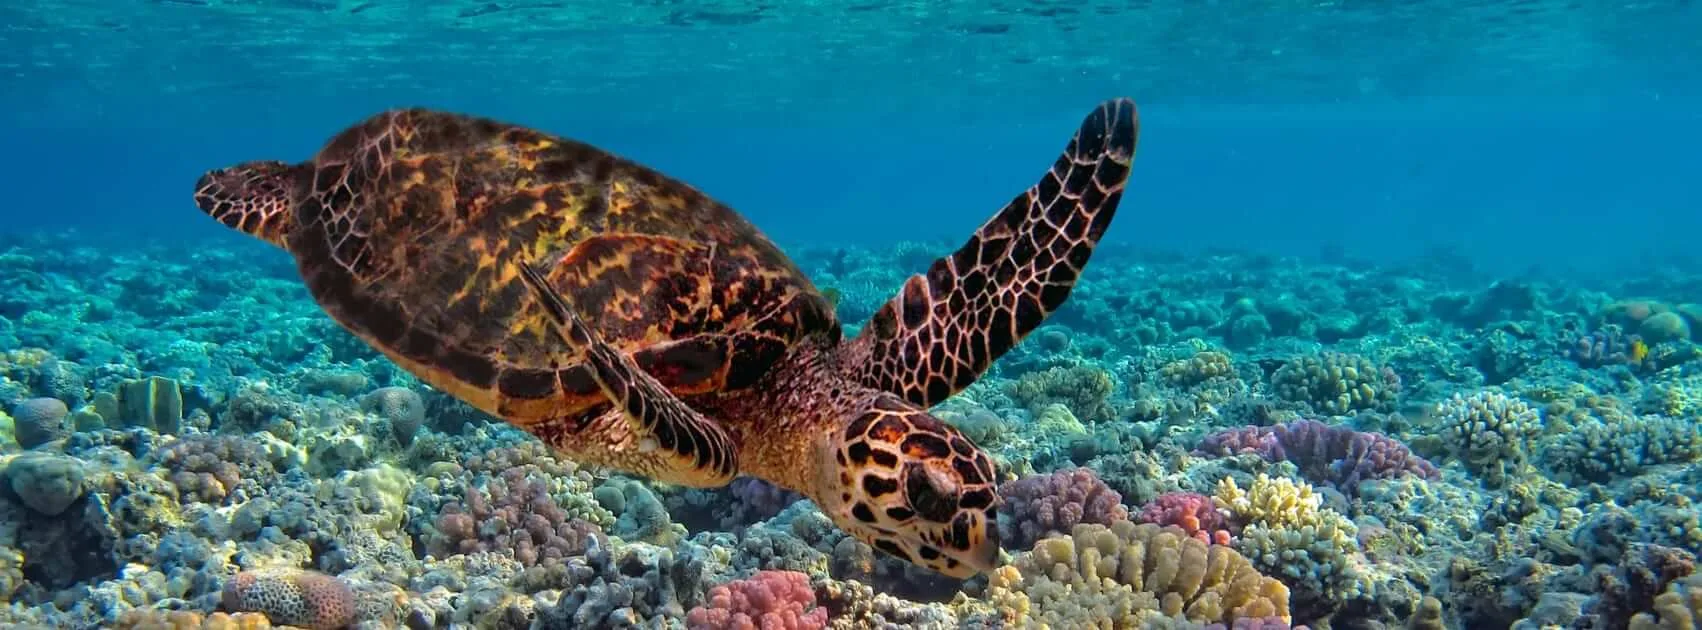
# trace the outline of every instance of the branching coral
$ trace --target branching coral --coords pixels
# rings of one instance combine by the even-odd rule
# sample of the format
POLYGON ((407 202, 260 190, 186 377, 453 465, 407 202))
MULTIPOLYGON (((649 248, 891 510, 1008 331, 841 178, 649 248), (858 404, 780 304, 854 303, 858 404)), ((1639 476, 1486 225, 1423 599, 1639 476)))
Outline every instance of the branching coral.
POLYGON ((1483 390, 1468 396, 1456 394, 1438 404, 1434 414, 1441 424, 1441 438, 1459 459, 1494 487, 1506 483, 1507 476, 1523 469, 1529 458, 1531 441, 1542 431, 1542 422, 1538 412, 1522 400, 1494 390, 1483 390))
POLYGON ((1234 546, 1266 574, 1280 576, 1295 592, 1295 607, 1309 618, 1322 615, 1346 602, 1369 594, 1369 584, 1360 564, 1357 542, 1358 528, 1345 517, 1331 510, 1320 508, 1322 500, 1307 483, 1260 474, 1245 491, 1230 478, 1220 480, 1214 500, 1218 507, 1229 512, 1233 522, 1243 526, 1234 546))
POLYGON ((521 565, 558 564, 567 557, 583 553, 590 538, 600 534, 596 526, 577 518, 555 500, 547 481, 527 474, 536 470, 532 465, 507 469, 499 479, 491 480, 485 488, 469 487, 465 490, 465 502, 446 504, 436 523, 439 535, 433 538, 431 545, 441 555, 495 551, 510 553, 521 565))
POLYGON ((1693 576, 1686 579, 1673 582, 1667 591, 1657 596, 1650 611, 1637 614, 1630 619, 1629 630, 1691 630, 1702 626, 1702 576, 1693 576))
POLYGON ((1160 367, 1160 374, 1167 383, 1175 387, 1190 388, 1203 384, 1213 379, 1236 377, 1236 371, 1228 355, 1215 351, 1201 351, 1188 358, 1169 362, 1160 367))
POLYGON ((1213 500, 1217 507, 1228 512, 1238 525, 1262 524, 1268 527, 1287 526, 1298 527, 1317 524, 1320 518, 1322 499, 1309 484, 1285 478, 1275 478, 1260 473, 1246 490, 1242 488, 1232 478, 1226 477, 1218 482, 1213 500))
POLYGON ((265 448, 255 441, 240 436, 203 434, 182 438, 159 450, 155 456, 156 461, 169 472, 168 479, 177 487, 182 495, 211 503, 223 502, 246 479, 264 479, 274 474, 275 469, 265 448))
POLYGON ((1648 467, 1702 460, 1702 428, 1693 421, 1651 415, 1609 421, 1587 420, 1549 442, 1542 452, 1542 460, 1565 481, 1608 483, 1616 478, 1634 476, 1648 467))

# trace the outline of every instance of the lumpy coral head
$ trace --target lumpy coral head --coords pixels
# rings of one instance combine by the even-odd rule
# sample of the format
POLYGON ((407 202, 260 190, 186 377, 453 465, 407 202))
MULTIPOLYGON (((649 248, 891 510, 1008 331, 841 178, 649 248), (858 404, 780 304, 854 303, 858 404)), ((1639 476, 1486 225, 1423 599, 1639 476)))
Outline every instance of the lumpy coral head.
POLYGON ((827 627, 828 619, 827 609, 816 606, 815 596, 807 575, 801 572, 769 570, 760 572, 748 579, 735 581, 711 588, 707 603, 690 611, 686 618, 687 627, 692 630, 817 630, 827 627))

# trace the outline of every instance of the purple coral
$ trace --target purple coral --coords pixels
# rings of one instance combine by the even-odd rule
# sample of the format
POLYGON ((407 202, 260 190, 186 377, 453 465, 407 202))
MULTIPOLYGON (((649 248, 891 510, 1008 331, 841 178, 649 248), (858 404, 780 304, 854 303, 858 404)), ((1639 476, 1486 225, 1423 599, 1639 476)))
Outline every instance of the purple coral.
POLYGON ((601 534, 596 526, 571 516, 549 493, 549 487, 537 466, 525 465, 507 469, 483 489, 469 486, 466 490, 464 503, 451 503, 443 506, 436 523, 439 535, 432 540, 435 551, 444 555, 485 551, 507 552, 523 566, 558 563, 568 557, 583 554, 589 538, 601 534))
POLYGON ((1642 339, 1636 334, 1626 334, 1618 325, 1609 325, 1600 330, 1579 337, 1573 340, 1570 351, 1571 358, 1580 365, 1587 368, 1631 363, 1635 362, 1633 346, 1642 339))
POLYGON ((1300 467, 1303 475, 1315 482, 1329 483, 1344 493, 1353 494, 1361 481, 1412 475, 1427 479, 1437 479, 1440 474, 1439 469, 1428 461, 1414 454, 1400 441, 1380 433, 1356 431, 1348 427, 1327 425, 1315 420, 1302 420, 1291 423, 1266 427, 1250 426, 1221 431, 1207 436, 1195 450, 1207 456, 1226 456, 1244 453, 1255 453, 1269 461, 1291 461, 1300 467))
POLYGON ((1080 467, 1061 470, 1048 474, 1027 477, 1002 484, 999 491, 1005 503, 1000 511, 999 528, 1002 542, 1008 549, 1027 549, 1040 539, 1049 535, 1069 532, 1079 523, 1111 524, 1129 519, 1128 509, 1121 503, 1122 495, 1106 485, 1091 469, 1080 467))
POLYGON ((247 479, 262 479, 274 473, 274 468, 263 446, 240 436, 224 435, 195 435, 180 439, 157 451, 155 457, 159 465, 169 472, 166 476, 177 488, 182 497, 209 503, 222 503, 247 479))
POLYGON ((778 486, 765 480, 753 477, 739 477, 731 482, 729 490, 731 494, 745 509, 745 518, 750 522, 768 519, 804 497, 801 494, 778 486))

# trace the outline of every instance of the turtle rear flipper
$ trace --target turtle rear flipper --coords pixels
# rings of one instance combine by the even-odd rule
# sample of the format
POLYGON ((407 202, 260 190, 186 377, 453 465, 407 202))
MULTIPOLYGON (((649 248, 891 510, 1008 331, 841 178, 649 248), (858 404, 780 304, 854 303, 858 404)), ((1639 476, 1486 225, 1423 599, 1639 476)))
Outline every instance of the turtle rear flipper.
POLYGON ((542 274, 529 264, 520 263, 520 274, 556 327, 557 333, 574 348, 584 353, 592 376, 610 400, 633 423, 641 448, 655 454, 653 470, 642 471, 660 481, 696 487, 717 487, 729 483, 737 473, 736 451, 728 434, 719 426, 692 409, 641 368, 633 359, 607 343, 567 304, 561 293, 552 288, 542 274))
POLYGON ((1088 116, 1055 164, 1034 186, 1014 198, 952 255, 936 260, 925 274, 912 275, 897 295, 879 309, 854 342, 863 357, 858 378, 867 386, 891 392, 921 406, 931 406, 971 385, 998 358, 1036 328, 1065 301, 1115 212, 1130 170, 1138 133, 1138 119, 1134 103, 1126 98, 1104 102, 1088 116))

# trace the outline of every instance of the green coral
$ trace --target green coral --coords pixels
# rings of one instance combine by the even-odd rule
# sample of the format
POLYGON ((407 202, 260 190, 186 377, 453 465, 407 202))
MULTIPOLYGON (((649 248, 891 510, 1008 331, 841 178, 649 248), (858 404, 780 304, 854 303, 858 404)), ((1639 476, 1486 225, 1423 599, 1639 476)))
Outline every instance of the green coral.
POLYGON ((1610 420, 1588 420, 1555 437, 1542 452, 1544 463, 1564 480, 1571 482, 1608 482, 1617 477, 1638 475, 1648 467, 1702 461, 1702 429, 1695 421, 1651 415, 1634 418, 1617 418, 1610 420))
POLYGON ((1199 352, 1188 358, 1169 362, 1160 368, 1160 375, 1170 385, 1183 388, 1192 388, 1206 383, 1214 379, 1236 377, 1236 372, 1230 357, 1225 353, 1207 350, 1199 352))
POLYGON ((1083 364, 1069 367, 1054 367, 1043 371, 1026 374, 1006 386, 1006 394, 1015 402, 1037 415, 1049 405, 1054 403, 1065 405, 1076 417, 1088 422, 1110 421, 1116 417, 1116 412, 1108 400, 1115 388, 1115 380, 1109 372, 1095 365, 1083 364))
POLYGON ((1164 383, 1172 387, 1183 390, 1186 394, 1179 398, 1186 398, 1193 406, 1195 414, 1208 411, 1211 407, 1222 404, 1238 395, 1246 393, 1249 387, 1240 377, 1229 354, 1213 350, 1202 350, 1187 358, 1168 362, 1159 368, 1159 374, 1164 383))
POLYGON ((1702 415, 1702 374, 1686 375, 1668 375, 1664 373, 1654 381, 1646 385, 1637 404, 1637 410, 1641 413, 1662 415, 1676 417, 1693 417, 1702 415))
POLYGON ((1349 415, 1362 411, 1392 411, 1396 404, 1400 388, 1399 379, 1389 370, 1360 355, 1326 351, 1318 355, 1296 357, 1278 368, 1272 376, 1272 386, 1278 397, 1292 402, 1308 404, 1315 412, 1338 416, 1349 415))

